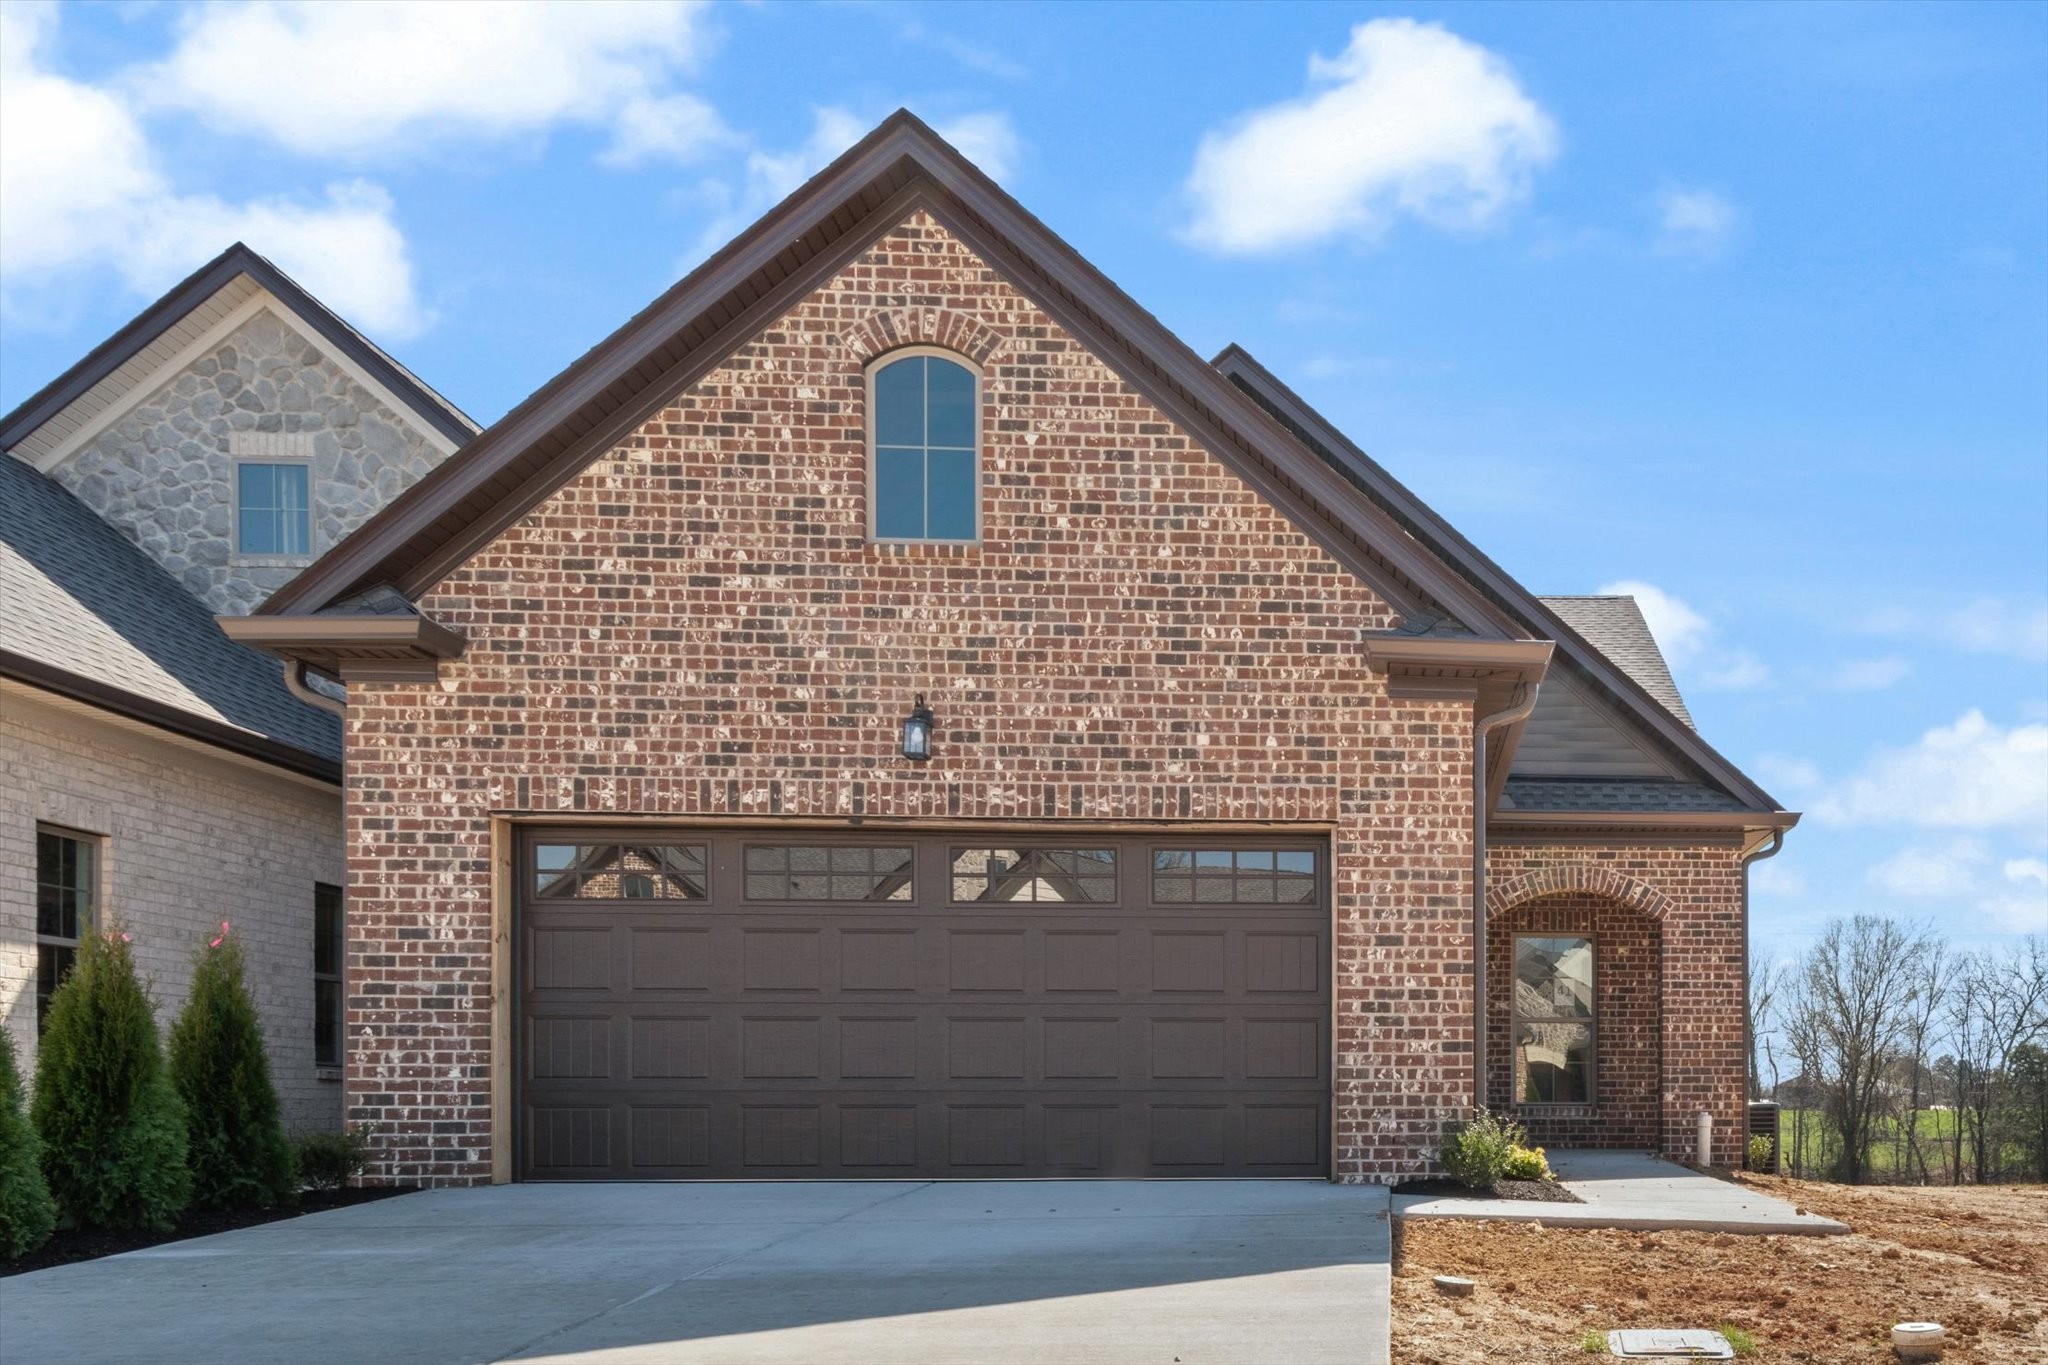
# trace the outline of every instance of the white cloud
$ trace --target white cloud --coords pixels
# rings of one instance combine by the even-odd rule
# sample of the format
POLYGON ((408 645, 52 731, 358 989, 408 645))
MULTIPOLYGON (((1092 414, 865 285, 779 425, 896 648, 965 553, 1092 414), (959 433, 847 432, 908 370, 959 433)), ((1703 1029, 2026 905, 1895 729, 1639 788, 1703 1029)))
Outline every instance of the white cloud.
POLYGON ((1622 580, 1599 587, 1600 595, 1622 595, 1634 598, 1667 661, 1682 686, 1694 686, 1717 691, 1753 690, 1770 682, 1770 668, 1748 650, 1722 643, 1712 622, 1680 598, 1652 584, 1637 580, 1622 580))
POLYGON ((1737 211, 1729 201, 1713 191, 1702 189, 1668 189, 1659 195, 1657 204, 1660 226, 1658 249, 1665 254, 1704 257, 1717 256, 1727 247, 1739 223, 1737 211))
POLYGON ((1753 864, 1751 875, 1751 884, 1754 893, 1758 896, 1776 900, 1797 900, 1804 896, 1809 886, 1804 873, 1775 860, 1753 864))
POLYGON ((1944 844, 1908 847, 1869 870, 1869 881, 1877 889, 1904 899, 1940 902, 1969 916, 1976 927, 1996 933, 2029 933, 2048 929, 2048 863, 2032 857, 2004 860, 1998 876, 1993 873, 1994 856, 1982 839, 1964 837, 1944 844))
POLYGON ((1876 658, 1844 660, 1823 678, 1824 684, 1832 690, 1849 692, 1880 691, 1890 688, 1910 674, 1911 666, 1906 660, 1893 656, 1876 658))
POLYGON ((1901 825, 1942 828, 2012 828, 2038 835, 2048 831, 2048 723, 2002 728, 1990 722, 1981 711, 1970 710, 1951 725, 1928 730, 1913 746, 1877 750, 1856 774, 1835 785, 1813 808, 1818 819, 1836 825, 1901 825))
POLYGON ((607 165, 629 167, 653 160, 688 162, 733 142, 733 137, 711 105, 686 92, 632 99, 618 110, 611 144, 599 158, 607 165))
POLYGON ((1200 246, 1227 252, 1260 252, 1297 246, 1339 234, 1374 236, 1402 214, 1435 226, 1459 229, 1479 228, 1528 194, 1535 172, 1556 157, 1560 139, 1552 119, 1522 88, 1504 59, 1435 25, 1393 17, 1356 25, 1346 49, 1335 58, 1310 57, 1308 93, 1253 112, 1202 138, 1186 188, 1195 212, 1186 234, 1200 246))
POLYGON ((15 300, 59 284, 74 271, 111 270, 136 293, 155 294, 236 239, 245 240, 358 325, 389 338, 412 335, 430 318, 415 294, 405 242, 393 219, 390 197, 378 186, 354 180, 327 187, 324 199, 306 201, 280 197, 240 202, 178 191, 158 162, 133 111, 118 93, 68 79, 47 67, 48 50, 57 33, 58 11, 52 6, 0 5, 0 275, 6 282, 0 301, 11 309, 15 300))
POLYGON ((2048 660, 2048 601, 2025 602, 1980 596, 1960 603, 1945 602, 1924 607, 1890 606, 1864 616, 1852 627, 1861 633, 1888 637, 1930 639, 1968 652, 2013 657, 2029 661, 2048 660))
POLYGON ((687 0, 581 0, 574 4, 523 3, 518 0, 387 0, 343 5, 305 0, 250 0, 187 10, 170 55, 130 75, 138 99, 195 113, 216 127, 254 136, 305 155, 361 157, 453 137, 498 137, 541 132, 561 122, 616 127, 621 155, 694 154, 698 139, 717 138, 723 130, 701 102, 675 103, 666 83, 702 56, 701 5, 687 0))
POLYGON ((1870 868, 1867 879, 1874 887, 1896 896, 1918 899, 1953 899, 1969 894, 1977 884, 1991 856, 1988 847, 1981 839, 1961 838, 1944 844, 1909 846, 1870 868))
MULTIPOLYGON (((700 187, 699 196, 714 212, 698 241, 692 263, 719 247, 867 134, 878 120, 867 120, 840 106, 814 108, 812 130, 802 143, 779 153, 755 149, 747 155, 740 185, 713 179, 700 187)), ((993 178, 1000 180, 1011 172, 1023 146, 1005 113, 980 112, 933 124, 933 129, 993 178)))
POLYGON ((1824 781, 1817 766, 1808 759, 1776 754, 1765 754, 1756 761, 1755 767, 1758 774, 1771 785, 1794 791, 1809 791, 1819 788, 1824 781))

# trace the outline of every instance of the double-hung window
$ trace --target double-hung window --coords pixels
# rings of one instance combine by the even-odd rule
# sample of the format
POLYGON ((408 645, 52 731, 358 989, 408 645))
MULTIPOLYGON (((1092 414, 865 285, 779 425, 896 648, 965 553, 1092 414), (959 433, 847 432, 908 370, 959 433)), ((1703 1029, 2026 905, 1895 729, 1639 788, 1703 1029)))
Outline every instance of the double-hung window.
POLYGON ((269 462, 246 459, 236 464, 236 551, 242 556, 298 558, 311 555, 310 499, 310 465, 304 462, 269 462))
POLYGON ((314 976, 315 1006, 314 1033, 315 1065, 322 1067, 340 1067, 343 1062, 343 964, 344 936, 343 893, 338 885, 314 884, 314 976))
POLYGON ((93 931, 97 909, 99 847, 96 838, 63 830, 38 826, 36 838, 36 896, 37 918, 36 1020, 39 1034, 48 1015, 51 997, 74 964, 80 939, 93 931))
POLYGON ((1595 950, 1591 938, 1523 934, 1514 940, 1513 1063, 1516 1102, 1524 1104, 1590 1104, 1594 1102, 1596 1043, 1595 950))

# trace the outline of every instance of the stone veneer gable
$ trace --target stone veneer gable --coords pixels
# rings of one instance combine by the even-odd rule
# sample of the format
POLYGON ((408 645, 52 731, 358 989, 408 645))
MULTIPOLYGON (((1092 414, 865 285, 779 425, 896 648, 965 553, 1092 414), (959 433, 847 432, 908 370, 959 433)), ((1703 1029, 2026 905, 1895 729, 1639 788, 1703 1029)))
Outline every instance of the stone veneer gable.
POLYGON ((422 423, 392 410, 327 356, 321 346, 268 307, 248 319, 210 353, 196 360, 49 472, 103 518, 118 527, 205 602, 221 613, 244 614, 439 462, 443 452, 422 423), (238 433, 289 438, 311 458, 313 554, 287 562, 242 562, 234 551, 231 441, 238 433))

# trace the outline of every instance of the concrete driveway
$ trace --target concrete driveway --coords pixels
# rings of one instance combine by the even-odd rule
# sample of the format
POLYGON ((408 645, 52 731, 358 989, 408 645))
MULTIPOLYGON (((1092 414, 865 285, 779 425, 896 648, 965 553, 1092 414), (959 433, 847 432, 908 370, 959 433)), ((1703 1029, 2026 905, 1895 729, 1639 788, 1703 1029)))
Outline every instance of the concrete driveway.
POLYGON ((332 1362, 865 1362, 1325 1362, 1372 1365, 1388 1360, 1388 1200, 1384 1190, 1309 1182, 1127 1182, 532 1185, 427 1192, 0 1281, 0 1357, 41 1363, 143 1360, 221 1365, 332 1362))

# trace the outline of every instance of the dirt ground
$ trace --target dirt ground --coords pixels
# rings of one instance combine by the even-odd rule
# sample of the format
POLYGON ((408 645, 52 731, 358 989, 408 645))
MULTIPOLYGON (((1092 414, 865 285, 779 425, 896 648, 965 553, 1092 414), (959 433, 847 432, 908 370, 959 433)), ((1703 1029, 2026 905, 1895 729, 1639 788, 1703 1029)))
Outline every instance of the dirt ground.
POLYGON ((1400 1365, 1588 1361, 1580 1343, 1590 1329, 1737 1326, 1754 1337, 1756 1360, 1816 1363, 1893 1361, 1888 1332, 1899 1321, 1932 1320, 1947 1327, 1947 1361, 1991 1365, 2040 1365, 2048 1360, 2048 1187, 1935 1188, 1857 1187, 1744 1175, 1741 1180, 1852 1227, 1850 1236, 1823 1237, 1564 1229, 1512 1223, 1421 1222, 1397 1228, 1393 1307, 1393 1359, 1400 1365), (1447 1273, 1475 1278, 1479 1288, 1466 1300, 1437 1293, 1430 1277, 1447 1273))

